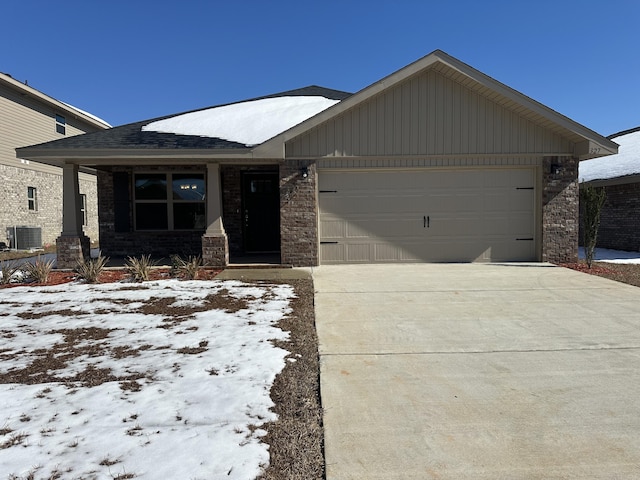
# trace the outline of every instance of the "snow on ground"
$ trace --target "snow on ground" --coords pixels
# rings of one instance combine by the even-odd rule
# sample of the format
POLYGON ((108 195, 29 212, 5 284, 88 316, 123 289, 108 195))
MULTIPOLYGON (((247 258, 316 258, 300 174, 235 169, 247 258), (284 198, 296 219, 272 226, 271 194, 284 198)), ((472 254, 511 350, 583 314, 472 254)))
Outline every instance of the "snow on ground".
POLYGON ((116 283, 90 286, 77 283, 47 287, 20 287, 0 289, 0 444, 0 478, 62 478, 103 479, 121 478, 152 479, 254 479, 269 460, 268 446, 260 442, 262 423, 275 420, 269 393, 275 376, 283 369, 288 352, 273 346, 269 339, 287 339, 287 334, 274 325, 290 312, 289 303, 294 294, 290 285, 250 285, 235 281, 189 281, 165 280, 138 284, 116 283), (18 378, 20 383, 7 383, 9 377, 18 378))
POLYGON ((151 123, 142 127, 142 131, 149 131, 220 138, 249 146, 260 144, 336 104, 340 100, 334 100, 319 96, 284 96, 237 103, 184 114, 151 123))
POLYGON ((640 174, 640 131, 624 134, 610 139, 620 145, 618 154, 585 161, 579 163, 579 181, 582 182, 603 179, 608 179, 632 175, 640 174))
MULTIPOLYGON (((613 263, 640 264, 640 252, 631 252, 599 248, 595 248, 594 260, 613 263)), ((583 247, 579 247, 579 258, 584 260, 585 256, 583 247)))

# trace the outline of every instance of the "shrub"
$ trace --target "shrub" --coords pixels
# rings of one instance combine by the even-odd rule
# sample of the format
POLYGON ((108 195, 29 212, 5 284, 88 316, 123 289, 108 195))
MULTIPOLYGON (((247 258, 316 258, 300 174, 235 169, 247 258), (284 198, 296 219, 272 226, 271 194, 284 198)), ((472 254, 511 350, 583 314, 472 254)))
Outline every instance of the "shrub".
POLYGON ((10 262, 2 261, 0 264, 0 284, 6 285, 11 282, 12 278, 19 269, 18 265, 14 262, 10 262))
POLYGON ((172 272, 173 270, 175 261, 175 267, 177 271, 182 276, 187 279, 192 280, 196 279, 198 275, 199 270, 202 265, 202 258, 199 256, 189 256, 186 261, 177 255, 172 257, 172 272))
POLYGON ((52 269, 54 264, 54 260, 47 261, 38 256, 34 263, 27 262, 23 265, 22 269, 26 272, 27 277, 37 283, 47 283, 49 275, 52 269))
POLYGON ((84 280, 88 283, 98 283, 101 273, 102 273, 109 258, 99 255, 97 258, 93 259, 78 261, 77 266, 75 270, 80 278, 84 280))
POLYGON ((597 241, 597 236, 600 223, 600 216, 602 208, 606 199, 606 193, 604 187, 595 187, 588 185, 580 188, 580 203, 583 210, 583 226, 585 257, 588 268, 591 268, 594 256, 594 253, 597 241))
POLYGON ((151 268, 156 265, 156 262, 152 260, 150 255, 143 255, 139 258, 129 257, 126 260, 125 269, 132 277, 133 281, 140 282, 148 281, 151 268))

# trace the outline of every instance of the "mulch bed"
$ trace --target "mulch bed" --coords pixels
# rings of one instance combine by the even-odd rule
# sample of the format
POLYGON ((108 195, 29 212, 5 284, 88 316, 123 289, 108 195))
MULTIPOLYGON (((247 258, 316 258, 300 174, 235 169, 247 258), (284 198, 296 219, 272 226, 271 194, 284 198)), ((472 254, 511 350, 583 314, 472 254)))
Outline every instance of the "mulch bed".
MULTIPOLYGON (((0 288, 7 288, 21 286, 52 286, 71 282, 78 279, 77 273, 72 271, 54 270, 49 274, 47 283, 36 283, 32 282, 18 283, 12 283, 4 285, 0 285, 0 288)), ((130 274, 124 269, 107 269, 102 272, 100 276, 100 283, 127 282, 130 278, 130 274)), ((151 270, 150 275, 150 280, 164 280, 172 278, 170 272, 170 268, 156 268, 151 270)), ((213 268, 201 268, 198 273, 197 280, 211 280, 217 276, 222 270, 213 268)))

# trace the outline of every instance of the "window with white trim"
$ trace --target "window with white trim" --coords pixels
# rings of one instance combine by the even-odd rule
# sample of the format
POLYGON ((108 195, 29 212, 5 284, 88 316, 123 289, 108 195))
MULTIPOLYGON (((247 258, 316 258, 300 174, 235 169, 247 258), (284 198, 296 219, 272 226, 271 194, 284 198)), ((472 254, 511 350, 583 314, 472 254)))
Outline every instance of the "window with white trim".
POLYGON ((37 196, 37 189, 34 187, 27 187, 27 198, 28 210, 31 211, 37 211, 38 207, 37 196))
POLYGON ((64 116, 57 114, 55 115, 56 127, 56 132, 60 134, 65 135, 66 133, 66 120, 64 116))
POLYGON ((82 222, 82 226, 87 226, 86 202, 86 194, 80 194, 80 213, 82 222))
POLYGON ((205 200, 206 192, 204 173, 188 173, 176 172, 174 173, 135 173, 134 178, 134 218, 136 230, 204 230, 206 226, 205 200))

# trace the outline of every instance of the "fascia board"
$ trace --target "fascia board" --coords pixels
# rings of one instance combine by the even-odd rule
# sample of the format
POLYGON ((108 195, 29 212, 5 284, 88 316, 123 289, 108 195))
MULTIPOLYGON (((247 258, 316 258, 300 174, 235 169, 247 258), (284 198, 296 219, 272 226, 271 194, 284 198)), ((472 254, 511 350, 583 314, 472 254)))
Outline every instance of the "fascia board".
POLYGON ((182 149, 90 149, 86 148, 58 150, 48 149, 39 149, 35 147, 16 148, 16 158, 36 161, 40 159, 87 160, 95 160, 102 159, 106 160, 122 158, 127 159, 149 158, 174 159, 230 158, 249 158, 253 157, 251 149, 238 151, 238 149, 192 149, 188 150, 182 149))

